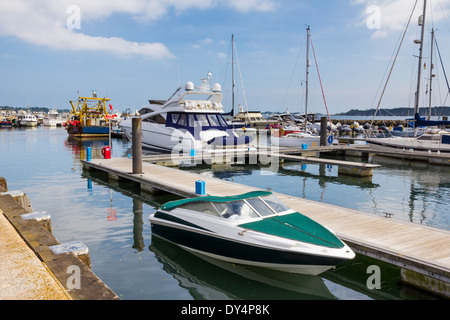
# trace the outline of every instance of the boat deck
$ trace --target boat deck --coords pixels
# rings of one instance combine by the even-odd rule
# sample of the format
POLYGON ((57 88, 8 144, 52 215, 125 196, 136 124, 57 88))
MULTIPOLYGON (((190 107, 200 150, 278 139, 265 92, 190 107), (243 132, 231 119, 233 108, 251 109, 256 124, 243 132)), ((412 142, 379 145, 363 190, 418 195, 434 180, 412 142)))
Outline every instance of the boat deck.
MULTIPOLYGON (((283 194, 276 193, 279 198, 296 211, 300 212, 333 230, 340 237, 356 252, 383 260, 406 269, 428 276, 443 282, 447 285, 447 295, 450 290, 450 231, 443 230, 407 222, 328 204, 316 202, 283 194)), ((201 180, 205 182, 205 190, 207 195, 224 196, 235 195, 260 189, 176 169, 149 163, 143 161, 141 174, 132 174, 132 160, 128 158, 116 158, 112 159, 95 159, 88 161, 81 160, 86 170, 94 169, 103 171, 108 173, 110 177, 117 180, 126 179, 140 183, 141 188, 148 190, 161 190, 184 197, 198 196, 195 192, 195 182, 201 180)))

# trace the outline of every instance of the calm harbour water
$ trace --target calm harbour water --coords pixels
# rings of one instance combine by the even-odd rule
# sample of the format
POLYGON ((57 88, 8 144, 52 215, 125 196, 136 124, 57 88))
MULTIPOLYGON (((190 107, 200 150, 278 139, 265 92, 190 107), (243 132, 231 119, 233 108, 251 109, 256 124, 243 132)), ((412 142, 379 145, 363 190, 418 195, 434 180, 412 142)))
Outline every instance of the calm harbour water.
MULTIPOLYGON (((92 157, 101 157, 101 148, 108 144, 108 140, 71 140, 63 128, 38 127, 34 129, 0 129, 0 176, 7 178, 8 190, 21 190, 30 197, 34 211, 43 210, 50 212, 54 236, 61 242, 81 241, 89 247, 93 271, 114 291, 123 299, 193 300, 236 299, 337 299, 341 300, 392 299, 415 299, 430 298, 397 283, 400 277, 398 268, 358 255, 355 259, 317 277, 304 276, 205 261, 159 239, 153 238, 148 217, 158 206, 177 197, 170 195, 144 195, 129 182, 116 183, 108 181, 104 174, 83 173, 80 159, 85 159, 86 146, 92 147, 92 157), (381 268, 382 289, 368 289, 368 266, 376 264, 381 268)), ((286 162, 278 171, 268 175, 256 166, 242 165, 188 168, 184 169, 252 186, 269 187, 274 191, 385 216, 384 212, 395 213, 394 218, 444 229, 450 230, 450 181, 449 168, 419 164, 414 165, 389 159, 370 159, 374 163, 382 164, 381 168, 375 170, 372 179, 337 176, 337 167, 286 162)), ((112 138, 112 157, 125 157, 130 153, 131 143, 125 140, 112 138)))

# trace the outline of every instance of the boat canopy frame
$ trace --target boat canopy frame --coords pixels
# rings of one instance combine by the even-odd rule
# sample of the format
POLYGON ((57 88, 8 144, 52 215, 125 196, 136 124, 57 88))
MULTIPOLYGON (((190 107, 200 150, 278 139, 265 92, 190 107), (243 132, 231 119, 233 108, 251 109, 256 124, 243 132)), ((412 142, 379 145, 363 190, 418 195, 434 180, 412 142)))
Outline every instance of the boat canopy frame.
POLYGON ((268 191, 255 191, 249 193, 233 196, 220 197, 214 196, 207 196, 189 199, 185 199, 167 203, 161 209, 170 211, 176 208, 198 211, 206 214, 233 220, 252 219, 262 218, 275 215, 286 212, 295 212, 282 202, 274 195, 268 191))
POLYGON ((272 195, 272 192, 268 191, 252 191, 247 193, 239 195, 226 196, 222 197, 218 196, 205 196, 194 198, 190 198, 172 201, 166 203, 160 208, 163 210, 169 211, 184 204, 192 202, 219 202, 217 203, 223 202, 227 202, 238 201, 252 198, 256 198, 262 196, 272 195))

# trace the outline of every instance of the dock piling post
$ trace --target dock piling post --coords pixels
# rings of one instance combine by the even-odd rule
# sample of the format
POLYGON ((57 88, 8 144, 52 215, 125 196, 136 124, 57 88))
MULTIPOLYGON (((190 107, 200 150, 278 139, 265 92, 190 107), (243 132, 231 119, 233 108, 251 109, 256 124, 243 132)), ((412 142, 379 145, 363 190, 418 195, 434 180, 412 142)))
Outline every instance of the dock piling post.
POLYGON ((132 158, 133 174, 138 174, 142 173, 142 135, 141 122, 141 118, 137 117, 133 117, 132 120, 132 158))
POLYGON ((327 117, 321 117, 321 121, 320 136, 320 146, 326 146, 327 144, 327 117))

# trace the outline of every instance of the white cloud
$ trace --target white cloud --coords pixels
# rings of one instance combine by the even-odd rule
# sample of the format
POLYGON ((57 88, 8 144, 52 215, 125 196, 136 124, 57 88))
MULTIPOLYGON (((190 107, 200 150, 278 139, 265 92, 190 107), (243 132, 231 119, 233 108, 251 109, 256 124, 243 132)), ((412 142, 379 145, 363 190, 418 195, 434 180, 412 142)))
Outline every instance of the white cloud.
MULTIPOLYGON (((366 25, 367 21, 372 13, 365 11, 371 6, 378 6, 380 10, 380 28, 375 30, 372 37, 375 38, 381 38, 392 34, 396 34, 403 29, 410 15, 416 1, 406 0, 380 0, 376 1, 372 0, 353 0, 351 4, 362 6, 364 6, 358 23, 360 25, 366 25)), ((437 1, 428 1, 427 12, 427 18, 428 20, 431 16, 434 24, 444 20, 450 13, 450 0, 441 0, 437 1)), ((418 1, 411 22, 411 24, 417 25, 418 16, 422 15, 423 7, 423 1, 418 1)))
POLYGON ((259 11, 264 12, 273 11, 277 9, 279 5, 278 4, 278 3, 272 0, 228 0, 226 2, 228 6, 240 12, 259 11))
POLYGON ((276 6, 274 0, 248 0, 244 1, 210 0, 1 0, 0 5, 0 36, 6 36, 15 37, 29 43, 60 50, 79 50, 102 51, 125 56, 138 55, 154 59, 163 59, 170 58, 174 56, 163 43, 132 42, 122 38, 94 36, 83 33, 83 22, 92 21, 100 21, 116 13, 128 14, 137 21, 155 21, 168 14, 171 9, 178 13, 191 9, 198 9, 203 10, 223 6, 228 6, 240 12, 273 10, 276 6), (68 23, 74 23, 74 13, 66 10, 72 5, 78 7, 80 11, 81 30, 68 28, 68 23))
POLYGON ((59 1, 45 0, 35 1, 13 0, 3 0, 0 4, 0 36, 9 36, 16 37, 28 43, 60 50, 79 50, 102 51, 126 56, 133 55, 139 55, 154 59, 161 59, 174 57, 162 43, 141 43, 128 41, 117 37, 108 37, 92 36, 82 33, 82 21, 105 18, 114 12, 136 13, 143 8, 143 1, 136 0, 126 1, 78 1, 77 5, 80 9, 80 16, 73 17, 75 12, 66 10, 75 1, 59 1), (69 24, 79 17, 81 22, 81 30, 67 28, 69 24))

